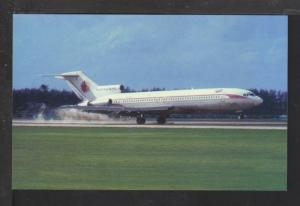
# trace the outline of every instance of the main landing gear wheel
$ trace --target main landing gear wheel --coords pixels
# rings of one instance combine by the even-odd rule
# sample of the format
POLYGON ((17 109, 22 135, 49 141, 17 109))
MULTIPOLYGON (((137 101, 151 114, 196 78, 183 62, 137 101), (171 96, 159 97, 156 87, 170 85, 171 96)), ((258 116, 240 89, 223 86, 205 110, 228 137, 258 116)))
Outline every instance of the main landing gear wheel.
POLYGON ((166 117, 162 116, 159 116, 157 119, 157 123, 160 124, 165 124, 166 122, 166 117))
POLYGON ((137 124, 145 124, 146 120, 143 116, 144 115, 141 115, 137 116, 136 120, 137 124))

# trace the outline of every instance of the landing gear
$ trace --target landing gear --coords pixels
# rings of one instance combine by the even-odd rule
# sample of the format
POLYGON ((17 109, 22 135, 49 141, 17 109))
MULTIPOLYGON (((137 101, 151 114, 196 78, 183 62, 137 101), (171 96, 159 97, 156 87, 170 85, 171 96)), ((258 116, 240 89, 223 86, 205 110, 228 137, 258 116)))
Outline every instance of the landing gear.
POLYGON ((165 124, 166 122, 166 117, 164 116, 159 116, 157 119, 157 123, 160 124, 165 124))
POLYGON ((141 124, 139 125, 144 124, 145 124, 146 120, 143 115, 144 114, 139 114, 136 119, 137 124, 141 124))
POLYGON ((238 119, 244 119, 245 117, 243 113, 240 113, 238 117, 238 119))

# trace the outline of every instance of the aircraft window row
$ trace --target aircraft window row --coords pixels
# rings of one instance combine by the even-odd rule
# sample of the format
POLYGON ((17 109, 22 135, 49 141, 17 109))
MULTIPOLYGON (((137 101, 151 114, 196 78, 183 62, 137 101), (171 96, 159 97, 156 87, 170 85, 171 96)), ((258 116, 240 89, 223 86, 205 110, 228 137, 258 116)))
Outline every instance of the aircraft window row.
POLYGON ((204 95, 202 96, 191 96, 173 97, 162 97, 144 98, 137 98, 119 99, 113 101, 116 103, 131 103, 148 102, 159 102, 176 101, 185 101, 202 100, 209 100, 220 99, 223 97, 220 95, 204 95))

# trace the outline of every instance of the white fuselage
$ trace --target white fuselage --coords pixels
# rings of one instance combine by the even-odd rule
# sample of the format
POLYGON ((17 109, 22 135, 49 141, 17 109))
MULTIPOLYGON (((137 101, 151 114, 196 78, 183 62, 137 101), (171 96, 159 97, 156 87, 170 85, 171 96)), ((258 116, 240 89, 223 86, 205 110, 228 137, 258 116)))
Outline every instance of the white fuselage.
POLYGON ((122 93, 123 85, 111 85, 99 86, 85 75, 82 71, 74 71, 55 75, 55 77, 61 79, 66 80, 69 86, 82 101, 81 103, 77 105, 77 108, 98 111, 122 111, 144 113, 148 111, 157 111, 162 112, 167 110, 172 111, 180 110, 183 111, 189 110, 210 111, 212 110, 221 111, 233 110, 240 111, 259 105, 263 102, 261 98, 255 95, 250 91, 242 89, 232 88, 193 89, 185 90, 159 91, 127 93, 122 93))
POLYGON ((181 110, 187 109, 187 110, 191 109, 203 111, 208 110, 224 111, 231 110, 241 110, 248 109, 252 107, 256 106, 262 103, 262 99, 251 92, 247 90, 242 89, 228 88, 216 88, 212 89, 197 89, 183 90, 161 91, 144 92, 126 93, 121 93, 115 94, 99 97, 94 100, 89 102, 89 105, 98 106, 108 104, 121 106, 125 108, 134 108, 143 110, 143 109, 147 110, 153 108, 171 108, 181 110))

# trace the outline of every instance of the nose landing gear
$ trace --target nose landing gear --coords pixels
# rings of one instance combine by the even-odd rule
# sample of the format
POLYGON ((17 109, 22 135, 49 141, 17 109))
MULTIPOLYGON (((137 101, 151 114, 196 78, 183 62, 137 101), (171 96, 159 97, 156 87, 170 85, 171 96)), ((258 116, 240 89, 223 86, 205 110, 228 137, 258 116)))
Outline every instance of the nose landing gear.
POLYGON ((137 124, 142 125, 140 124, 145 124, 146 120, 147 119, 145 119, 143 114, 139 114, 136 118, 136 120, 137 124))
POLYGON ((244 119, 245 117, 243 113, 241 113, 238 115, 238 119, 244 119))

